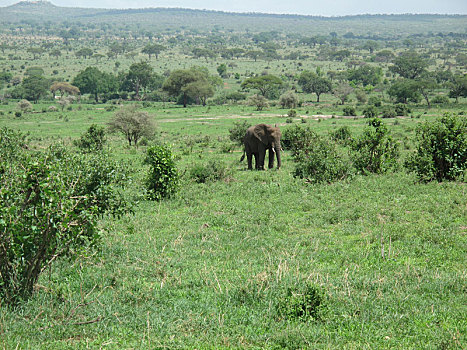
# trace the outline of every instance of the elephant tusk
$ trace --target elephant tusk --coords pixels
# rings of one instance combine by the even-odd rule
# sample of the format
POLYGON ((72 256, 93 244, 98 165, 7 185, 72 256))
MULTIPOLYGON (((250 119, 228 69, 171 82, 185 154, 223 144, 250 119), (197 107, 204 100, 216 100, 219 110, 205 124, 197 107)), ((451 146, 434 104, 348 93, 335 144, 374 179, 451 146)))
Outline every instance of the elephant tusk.
POLYGON ((272 147, 273 154, 274 153, 276 153, 276 151, 274 147, 272 147))

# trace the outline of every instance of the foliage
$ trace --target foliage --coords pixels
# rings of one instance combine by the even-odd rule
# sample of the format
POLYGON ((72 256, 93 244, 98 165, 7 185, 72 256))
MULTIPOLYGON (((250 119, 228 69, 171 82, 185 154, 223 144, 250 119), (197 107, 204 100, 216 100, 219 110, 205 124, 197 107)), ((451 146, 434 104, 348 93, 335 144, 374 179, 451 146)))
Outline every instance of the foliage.
POLYGON ((467 97, 467 75, 462 75, 464 76, 458 76, 454 77, 454 78, 450 84, 450 86, 449 97, 454 98, 455 98, 457 103, 459 97, 467 97))
POLYGON ((256 106, 256 108, 259 112, 260 111, 269 106, 268 100, 262 95, 255 94, 255 95, 250 96, 247 101, 247 104, 252 106, 256 106))
POLYGON ((444 180, 455 180, 464 173, 467 168, 467 120, 463 117, 447 114, 433 122, 426 122, 418 126, 416 137, 416 150, 406 162, 406 167, 410 170, 416 173, 419 180, 425 182, 436 180, 440 182, 444 180))
POLYGON ((0 143, 0 157, 2 165, 0 195, 0 297, 5 303, 14 304, 30 295, 42 271, 56 259, 65 255, 73 255, 75 251, 96 243, 99 237, 96 225, 98 217, 106 213, 120 215, 128 210, 127 203, 119 192, 118 187, 124 184, 125 176, 120 167, 99 153, 89 156, 72 154, 62 146, 54 146, 42 153, 32 153, 23 149, 24 138, 6 129, 1 129, 1 141, 9 141, 0 143))
POLYGON ((347 83, 341 83, 333 90, 333 94, 339 99, 340 99, 342 105, 348 100, 348 96, 354 91, 354 88, 347 83))
POLYGON ((448 97, 444 95, 437 95, 431 99, 431 103, 436 104, 448 104, 450 101, 448 97))
POLYGON ((49 81, 42 76, 38 75, 32 75, 25 78, 22 83, 22 92, 23 90, 22 98, 36 102, 43 96, 47 93, 49 86, 49 81))
POLYGON ((393 139, 387 126, 379 118, 375 118, 368 121, 368 125, 361 136, 355 139, 351 146, 352 146, 352 157, 355 167, 359 173, 365 174, 374 173, 383 173, 388 171, 397 167, 397 160, 399 156, 398 144, 393 139))
POLYGON ((347 76, 349 81, 356 85, 360 84, 364 86, 368 86, 371 85, 375 86, 381 81, 382 75, 382 68, 374 66, 367 65, 363 65, 355 69, 351 69, 347 71, 347 76))
POLYGON ((282 80, 278 77, 274 75, 266 74, 268 75, 263 75, 246 79, 241 85, 241 89, 255 89, 259 90, 261 96, 268 98, 274 97, 277 90, 281 88, 283 84, 282 80))
POLYGON ((138 141, 143 137, 151 138, 154 134, 155 128, 154 123, 147 112, 139 110, 139 107, 135 105, 129 105, 120 108, 114 115, 112 119, 108 122, 110 132, 120 132, 125 136, 130 146, 133 144, 136 148, 138 141))
POLYGON ((279 298, 276 305, 276 309, 279 317, 289 320, 297 320, 301 321, 318 320, 320 319, 325 307, 325 299, 323 294, 318 287, 316 287, 308 283, 303 283, 293 288, 289 287, 285 290, 279 298))
POLYGON ((74 145, 81 149, 82 151, 86 152, 101 151, 106 141, 105 136, 105 129, 93 123, 84 134, 79 139, 74 141, 74 145))
POLYGON ((205 183, 211 181, 217 181, 225 179, 231 175, 231 169, 227 168, 227 166, 223 162, 215 160, 211 160, 206 164, 198 164, 194 166, 194 167, 190 169, 190 176, 195 182, 200 183, 205 183))
POLYGON ((230 140, 238 144, 239 145, 243 145, 245 135, 247 130, 251 125, 247 120, 243 120, 243 121, 234 122, 234 123, 233 127, 229 129, 229 136, 230 140))
POLYGON ((327 79, 321 76, 316 73, 309 71, 303 71, 300 76, 298 82, 304 92, 309 93, 315 93, 317 96, 317 102, 319 102, 320 96, 323 93, 331 92, 332 86, 331 82, 327 79))
POLYGON ((425 70, 428 66, 428 62, 423 58, 415 51, 406 51, 399 56, 394 59, 393 65, 388 68, 393 72, 398 74, 402 77, 408 79, 414 79, 421 75, 425 70))
POLYGON ((293 156, 295 156, 303 149, 309 148, 313 142, 317 137, 316 133, 312 129, 312 127, 308 125, 306 126, 295 125, 285 129, 282 134, 281 143, 286 149, 291 151, 293 156))
POLYGON ((18 102, 18 108, 23 112, 30 112, 32 109, 32 104, 27 100, 22 100, 18 102))
POLYGON ((99 98, 99 94, 114 92, 118 89, 118 83, 116 77, 110 73, 102 72, 97 68, 89 66, 85 69, 79 72, 73 80, 72 85, 77 87, 81 93, 88 93, 94 95, 95 102, 98 102, 99 98))
POLYGON ((178 190, 179 186, 179 173, 176 166, 175 159, 170 149, 164 145, 160 144, 149 147, 146 152, 146 156, 143 163, 150 166, 146 176, 145 184, 149 199, 158 201, 170 196, 178 190))
POLYGON ((334 131, 330 132, 330 135, 331 139, 335 141, 344 145, 349 145, 353 142, 352 134, 349 127, 347 126, 343 126, 334 131))
POLYGON ((153 77, 153 67, 148 63, 143 61, 141 62, 132 64, 129 69, 128 73, 126 75, 124 80, 123 85, 127 91, 135 91, 135 99, 138 100, 140 99, 140 91, 143 90, 151 84, 153 77))
POLYGON ((388 94, 392 97, 398 102, 404 103, 408 103, 408 101, 417 102, 420 100, 420 93, 418 87, 419 86, 418 82, 414 80, 404 79, 400 79, 393 83, 389 89, 388 94))
POLYGON ((363 114, 365 117, 366 118, 373 118, 377 116, 378 112, 377 108, 373 105, 367 105, 363 110, 363 114))
POLYGON ((356 110, 354 106, 347 106, 343 108, 343 115, 346 116, 356 116, 356 110))
POLYGON ((347 154, 343 150, 338 148, 336 143, 322 136, 314 134, 305 137, 308 139, 301 143, 307 145, 303 148, 294 151, 294 158, 295 164, 294 176, 302 178, 306 178, 308 182, 317 183, 325 182, 330 183, 348 178, 352 175, 352 165, 348 158, 347 154))
POLYGON ((296 108, 298 104, 298 98, 296 94, 292 91, 288 91, 280 96, 279 102, 282 108, 296 108))

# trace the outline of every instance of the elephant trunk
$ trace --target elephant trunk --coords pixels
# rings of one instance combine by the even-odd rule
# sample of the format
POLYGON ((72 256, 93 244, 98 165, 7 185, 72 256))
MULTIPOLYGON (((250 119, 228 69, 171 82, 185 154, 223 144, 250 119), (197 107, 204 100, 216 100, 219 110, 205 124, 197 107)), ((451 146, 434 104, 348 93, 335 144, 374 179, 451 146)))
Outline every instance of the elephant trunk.
POLYGON ((273 145, 272 149, 276 156, 277 160, 277 168, 279 169, 281 166, 281 147, 280 142, 279 142, 274 145, 273 145))

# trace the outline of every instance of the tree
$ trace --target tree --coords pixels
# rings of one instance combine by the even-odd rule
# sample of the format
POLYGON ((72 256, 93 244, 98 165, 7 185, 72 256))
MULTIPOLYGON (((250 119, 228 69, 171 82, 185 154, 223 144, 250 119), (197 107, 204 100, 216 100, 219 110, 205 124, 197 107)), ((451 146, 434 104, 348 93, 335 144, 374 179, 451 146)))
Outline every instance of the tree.
POLYGON ((454 98, 456 99, 456 103, 458 102, 458 98, 461 97, 467 97, 467 75, 462 75, 464 76, 458 76, 454 77, 454 78, 450 85, 449 97, 454 98))
POLYGON ((175 97, 182 95, 183 106, 186 107, 190 96, 196 95, 197 90, 200 94, 198 97, 210 95, 208 85, 210 81, 208 73, 205 70, 194 67, 190 69, 176 70, 170 73, 169 77, 167 78, 162 87, 170 96, 175 97), (198 84, 191 84, 196 82, 198 84))
POLYGON ((344 104, 347 100, 348 96, 353 92, 354 88, 352 87, 347 83, 340 83, 333 91, 333 93, 337 98, 341 100, 341 104, 344 105, 344 104))
POLYGON ((298 98, 296 94, 292 91, 289 91, 280 96, 279 102, 282 108, 296 108, 296 107, 298 104, 298 98))
POLYGON ((50 90, 54 96, 55 97, 57 91, 59 91, 61 96, 59 97, 63 97, 66 94, 72 95, 76 95, 80 94, 80 91, 78 87, 74 86, 67 82, 55 82, 51 85, 50 90))
POLYGON ((148 44, 143 48, 141 52, 148 55, 150 61, 152 55, 155 55, 157 60, 159 54, 167 48, 162 45, 158 44, 148 44))
POLYGON ((128 86, 131 90, 135 92, 135 99, 140 100, 140 90, 145 89, 151 82, 153 74, 153 68, 146 62, 141 62, 139 63, 135 63, 130 66, 129 71, 126 75, 124 85, 128 86))
POLYGON ((435 90, 438 86, 438 85, 435 78, 430 74, 423 74, 418 78, 417 79, 417 86, 418 90, 422 95, 427 103, 428 107, 432 107, 429 99, 429 94, 435 90))
POLYGON ((139 140, 143 137, 152 137, 154 133, 155 127, 150 117, 147 112, 139 110, 137 105, 129 105, 121 108, 116 112, 110 122, 108 123, 110 132, 119 132, 125 135, 130 147, 132 144, 136 147, 139 140))
POLYGON ((93 50, 89 48, 83 48, 75 52, 76 57, 81 58, 79 57, 89 58, 94 54, 93 50))
POLYGON ((39 47, 32 47, 27 49, 27 52, 31 53, 33 56, 33 60, 35 60, 42 55, 45 51, 43 48, 39 47))
POLYGON ((260 111, 269 106, 267 99, 264 96, 256 94, 249 97, 247 103, 252 106, 256 106, 257 110, 260 111))
POLYGON ((23 80, 22 84, 23 92, 23 98, 33 101, 37 103, 39 99, 47 93, 50 84, 49 80, 39 75, 34 75, 27 77, 23 80))
POLYGON ((268 75, 259 76, 246 79, 241 85, 242 89, 255 89, 259 90, 260 94, 265 97, 269 96, 275 91, 276 91, 283 86, 283 81, 279 77, 272 75, 268 74, 268 75))
POLYGON ((98 102, 98 95, 101 93, 106 93, 118 90, 117 89, 118 85, 116 78, 113 75, 108 73, 102 72, 97 68, 93 67, 87 67, 86 69, 78 73, 78 74, 73 80, 72 85, 76 86, 82 93, 88 93, 94 95, 95 101, 98 102))
POLYGON ((406 103, 407 105, 408 101, 417 102, 420 100, 419 85, 417 81, 408 79, 399 79, 391 85, 388 91, 389 96, 395 98, 397 102, 406 103))
POLYGON ((214 96, 214 89, 211 83, 206 79, 199 79, 188 84, 182 88, 182 92, 188 95, 191 99, 197 100, 201 102, 205 107, 207 98, 214 96))
POLYGON ((56 59, 61 56, 61 51, 59 49, 55 49, 49 52, 49 54, 50 57, 55 57, 55 59, 56 59))
POLYGON ((352 83, 357 85, 360 84, 364 86, 372 85, 374 86, 378 84, 381 80, 382 75, 382 71, 381 67, 377 67, 368 65, 364 65, 354 69, 349 69, 347 72, 347 79, 352 83))
POLYGON ((331 92, 332 86, 331 82, 327 79, 318 75, 319 74, 309 71, 304 71, 300 76, 298 82, 302 89, 306 93, 315 93, 317 96, 317 102, 319 102, 320 96, 323 93, 331 92))
POLYGON ((227 77, 227 65, 224 63, 220 64, 217 68, 217 71, 220 77, 224 78, 227 77))
POLYGON ((409 79, 414 79, 421 75, 425 70, 428 66, 428 62, 424 59, 418 54, 414 51, 408 51, 403 53, 393 61, 393 66, 389 67, 391 71, 400 75, 401 77, 409 79))

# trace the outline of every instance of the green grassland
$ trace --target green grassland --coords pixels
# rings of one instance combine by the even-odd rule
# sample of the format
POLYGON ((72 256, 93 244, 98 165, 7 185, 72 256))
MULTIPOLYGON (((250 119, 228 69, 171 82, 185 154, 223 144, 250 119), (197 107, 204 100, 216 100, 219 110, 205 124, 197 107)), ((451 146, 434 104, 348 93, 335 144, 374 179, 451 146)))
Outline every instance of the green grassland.
POLYGON ((342 182, 315 184, 293 176, 295 167, 290 150, 284 149, 281 170, 246 171, 246 162, 239 162, 243 149, 229 140, 229 130, 239 122, 277 124, 283 132, 297 124, 310 126, 317 134, 325 136, 346 125, 354 136, 361 134, 369 121, 362 115, 367 103, 358 101, 356 90, 364 91, 367 98, 378 97, 386 107, 395 105, 386 90, 398 77, 389 71, 391 62, 375 62, 375 54, 362 47, 368 40, 377 40, 377 51, 387 49, 396 54, 412 49, 429 61, 428 71, 448 70, 459 76, 465 71, 465 16, 412 15, 329 18, 251 14, 246 15, 172 9, 121 11, 56 8, 44 3, 33 11, 25 4, 2 8, 0 19, 0 63, 2 71, 12 75, 11 82, 0 85, 0 126, 27 133, 30 151, 40 151, 59 141, 74 150, 73 143, 93 124, 106 127, 120 105, 136 103, 149 114, 156 127, 154 139, 144 139, 138 147, 130 147, 120 134, 107 134, 106 153, 125 164, 131 175, 127 195, 135 200, 133 212, 118 218, 105 216, 98 222, 100 241, 96 248, 56 262, 42 274, 31 298, 15 307, 0 304, 0 349, 421 349, 465 349, 467 345, 467 191, 465 176, 456 182, 420 183, 402 165, 415 148, 414 139, 418 124, 434 121, 445 113, 466 116, 467 97, 448 100, 449 86, 441 84, 430 93, 430 99, 442 95, 448 102, 427 106, 424 100, 409 104, 408 115, 383 119, 401 150, 398 170, 381 175, 355 175, 342 182), (102 99, 97 103, 87 94, 62 109, 49 93, 32 106, 32 110, 19 113, 18 100, 7 97, 31 67, 41 67, 47 79, 72 82, 74 77, 89 65, 114 74, 126 72, 133 63, 149 60, 140 50, 153 40, 166 46, 164 52, 148 61, 157 74, 165 76, 177 69, 204 66, 215 76, 219 64, 226 63, 229 72, 206 106, 193 105, 183 108, 172 101, 102 99), (340 72, 361 65, 381 67, 383 74, 378 86, 357 87, 343 106, 332 93, 323 93, 318 104, 315 95, 301 92, 296 80, 303 71, 340 72), (215 103, 217 97, 240 89, 243 80, 264 72, 282 77, 286 90, 294 90, 300 99, 296 117, 288 117, 290 108, 281 108, 276 96, 261 112, 244 102, 215 103), (179 192, 157 203, 146 200, 142 183, 148 167, 142 163, 148 146, 163 142, 172 148, 181 177, 179 192), (253 42, 254 35, 270 30, 280 58, 194 58, 192 48, 206 47, 216 52, 224 48, 258 49, 262 44, 253 42), (321 302, 318 317, 290 317, 282 311, 294 308, 294 298, 310 285, 319 293, 321 302), (222 180, 197 183, 190 172, 196 167, 214 162, 226 169, 222 180), (325 34, 326 42, 312 46, 301 43, 302 38, 325 34), (115 42, 129 47, 117 57, 104 57, 115 42), (352 55, 339 62, 326 53, 349 49, 352 55), (93 49, 93 58, 78 58, 75 53, 84 46, 93 49), (59 30, 83 29, 66 43, 59 30), (32 46, 47 48, 35 59, 29 50, 32 46), (342 116, 345 106, 354 106, 357 116, 342 116), (285 56, 295 50, 307 58, 289 59, 285 56), (56 47, 62 54, 54 57, 49 53, 56 47), (343 37, 351 31, 362 38, 343 37), (331 31, 339 39, 333 47, 331 31))

